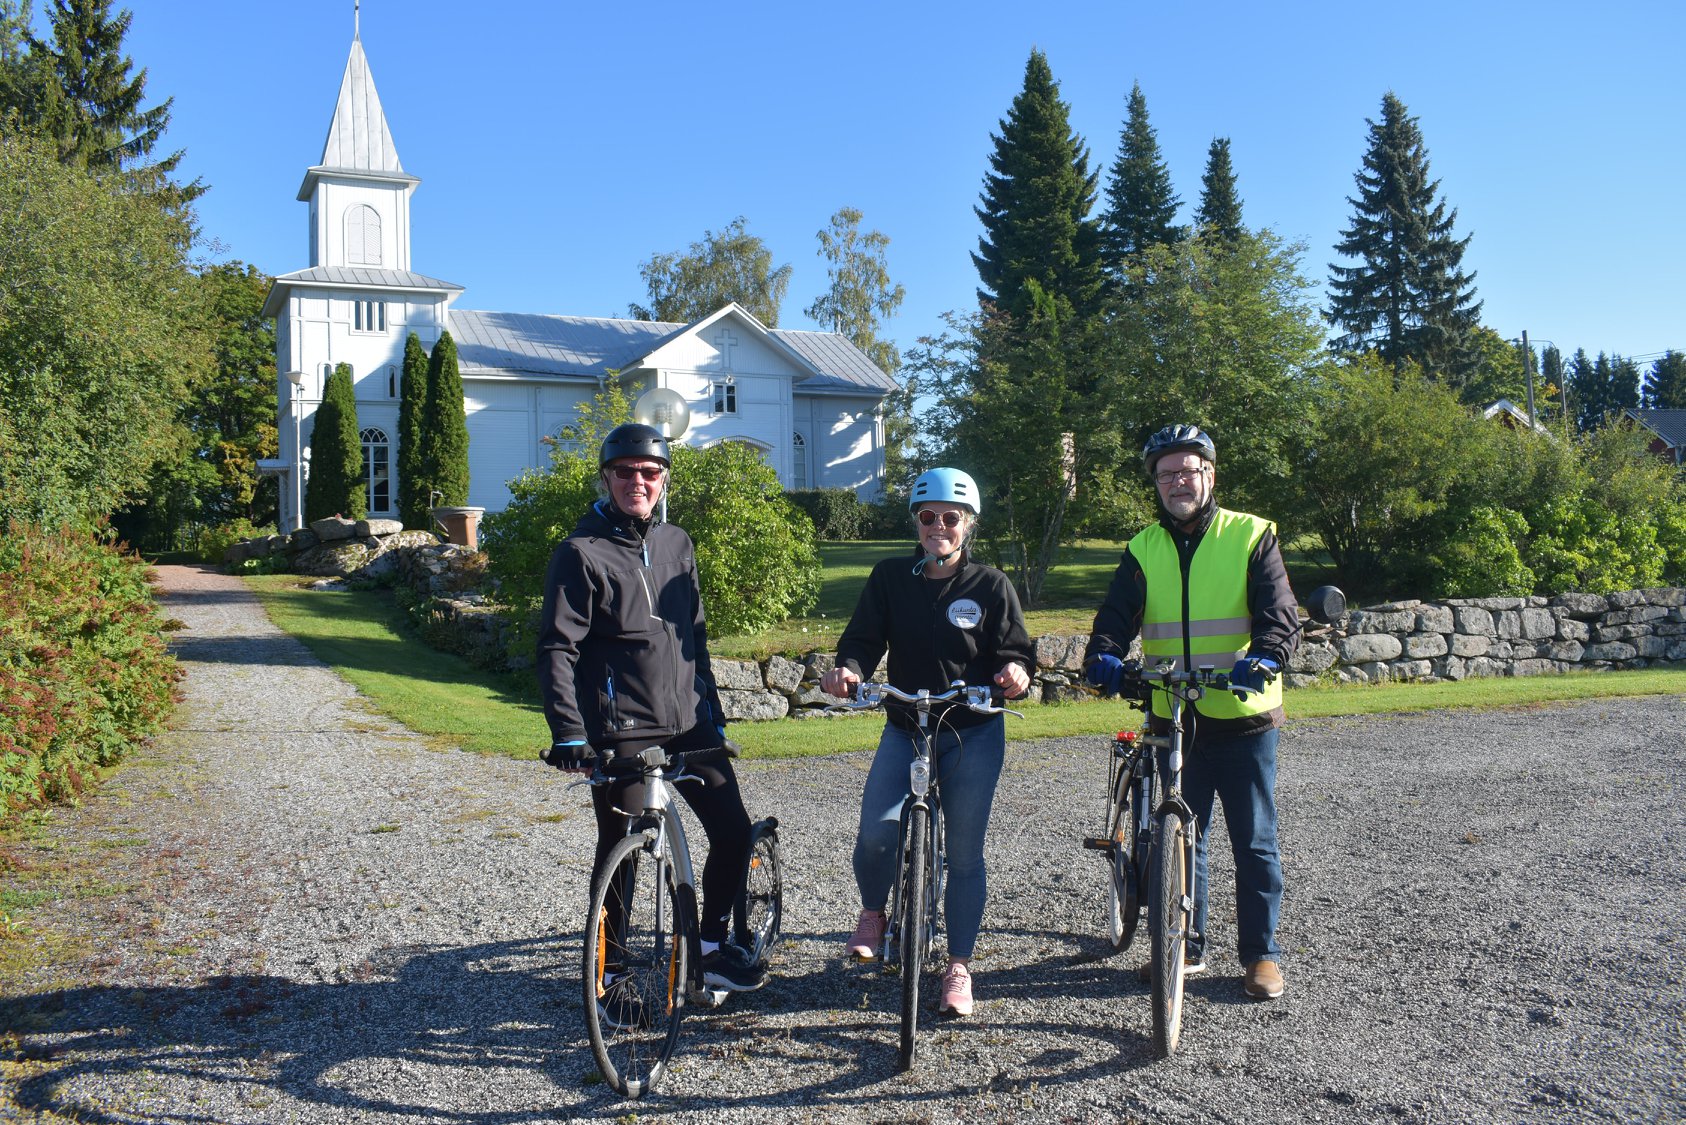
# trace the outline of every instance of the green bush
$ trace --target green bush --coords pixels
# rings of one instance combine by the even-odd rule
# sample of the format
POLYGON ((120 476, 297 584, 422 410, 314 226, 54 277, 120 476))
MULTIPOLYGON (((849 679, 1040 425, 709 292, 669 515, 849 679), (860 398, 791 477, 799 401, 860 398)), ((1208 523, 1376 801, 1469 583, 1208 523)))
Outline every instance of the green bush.
POLYGON ((322 400, 315 414, 311 439, 311 456, 305 494, 305 519, 307 523, 337 515, 353 520, 362 520, 367 514, 367 486, 363 475, 362 452, 351 366, 344 362, 337 364, 325 383, 322 400))
POLYGON ((1518 545, 1528 533, 1528 525, 1521 515, 1508 509, 1484 506, 1472 510, 1457 531, 1442 547, 1441 553, 1434 559, 1443 597, 1462 597, 1526 596, 1534 591, 1537 576, 1522 560, 1518 545))
POLYGON ((175 685, 182 675, 160 636, 163 628, 144 563, 85 532, 46 533, 35 527, 15 524, 0 544, 0 821, 47 802, 73 799, 97 770, 117 763, 136 743, 162 729, 177 700, 175 685))
POLYGON ((817 537, 823 540, 854 540, 860 538, 868 518, 870 507, 862 503, 853 489, 834 488, 802 490, 786 493, 790 502, 805 513, 813 523, 817 537))
POLYGON ((256 528, 248 519, 238 519, 226 523, 200 529, 193 542, 193 554, 203 562, 220 565, 227 549, 237 543, 260 536, 266 536, 272 533, 272 528, 256 528))

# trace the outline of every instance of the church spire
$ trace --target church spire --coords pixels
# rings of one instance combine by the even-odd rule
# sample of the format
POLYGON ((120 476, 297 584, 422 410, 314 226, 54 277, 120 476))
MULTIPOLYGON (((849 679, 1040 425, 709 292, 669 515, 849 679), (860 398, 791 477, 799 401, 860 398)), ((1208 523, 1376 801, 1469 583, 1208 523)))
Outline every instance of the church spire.
POLYGON ((354 0, 354 41, 360 40, 360 0, 354 0))
MULTIPOLYGON (((403 173, 402 169, 357 30, 354 27, 354 37, 321 161, 320 167, 403 173)), ((354 24, 360 18, 354 6, 354 24)))

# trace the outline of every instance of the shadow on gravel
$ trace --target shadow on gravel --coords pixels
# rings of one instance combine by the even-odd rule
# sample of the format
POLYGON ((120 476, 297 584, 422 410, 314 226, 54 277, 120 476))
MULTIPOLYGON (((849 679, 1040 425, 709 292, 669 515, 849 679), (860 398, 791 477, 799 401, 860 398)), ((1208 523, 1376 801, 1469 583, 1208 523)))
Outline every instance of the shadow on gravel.
POLYGON ((287 635, 261 635, 178 636, 169 643, 169 650, 181 660, 188 663, 293 666, 321 666, 319 662, 297 641, 287 635))
MULTIPOLYGON (((222 976, 197 985, 81 987, 0 1000, 0 1025, 15 1032, 13 1105, 23 1110, 110 1125, 141 1120, 180 1124, 225 1119, 230 1112, 276 1119, 332 1109, 331 1119, 393 1116, 472 1125, 496 1125, 552 1119, 552 1114, 595 1116, 623 1103, 597 1079, 579 1012, 575 936, 543 940, 390 951, 343 971, 340 982, 304 983, 266 975, 222 976), (147 1092, 168 1089, 170 1105, 155 1104, 147 1092)), ((1047 1048, 1019 1060, 1045 1086, 1085 1082, 1151 1062, 1148 1045, 1111 1027, 1072 1028, 1050 1004, 1045 1020, 992 1020, 987 1003, 979 1018, 956 1022, 935 1017, 935 976, 921 1025, 921 1068, 911 1076, 894 1075, 896 978, 873 967, 820 963, 813 972, 776 979, 753 998, 687 1019, 678 1057, 682 1076, 647 1105, 649 1110, 714 1105, 763 1108, 771 1119, 803 1106, 940 1105, 957 1093, 942 1077, 944 1051, 969 1037, 1045 1041, 1051 1025, 1099 1044, 1104 1061, 1073 1047, 1047 1048)), ((991 976, 991 987, 1042 996, 1088 993, 1117 984, 1117 967, 1078 957, 991 976)), ((1001 1090, 1017 1088, 1001 1073, 1001 1090)))
POLYGON ((255 596, 241 583, 231 588, 217 589, 168 590, 160 593, 160 602, 165 606, 195 606, 248 605, 256 603, 255 596))

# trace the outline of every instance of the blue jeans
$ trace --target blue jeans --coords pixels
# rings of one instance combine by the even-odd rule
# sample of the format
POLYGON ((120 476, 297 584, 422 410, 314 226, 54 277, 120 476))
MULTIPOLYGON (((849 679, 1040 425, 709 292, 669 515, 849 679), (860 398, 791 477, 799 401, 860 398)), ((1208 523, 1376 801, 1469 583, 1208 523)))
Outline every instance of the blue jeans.
POLYGON ((1243 966, 1264 958, 1280 962, 1280 948, 1276 939, 1283 886, 1274 795, 1278 730, 1270 729, 1259 733, 1232 737, 1199 736, 1191 752, 1184 754, 1183 793, 1198 820, 1200 830, 1196 850, 1194 932, 1187 954, 1193 960, 1203 953, 1207 929, 1207 844, 1214 800, 1221 802, 1233 854, 1236 876, 1237 950, 1243 966))
MULTIPOLYGON (((983 844, 993 797, 1004 762, 1005 740, 1003 718, 995 715, 985 723, 956 732, 945 729, 934 735, 931 755, 940 791, 947 859, 945 904, 949 957, 971 958, 981 925, 987 891, 983 844)), ((909 774, 917 735, 886 724, 866 780, 853 865, 863 909, 883 911, 898 870, 899 817, 909 790, 909 774)))

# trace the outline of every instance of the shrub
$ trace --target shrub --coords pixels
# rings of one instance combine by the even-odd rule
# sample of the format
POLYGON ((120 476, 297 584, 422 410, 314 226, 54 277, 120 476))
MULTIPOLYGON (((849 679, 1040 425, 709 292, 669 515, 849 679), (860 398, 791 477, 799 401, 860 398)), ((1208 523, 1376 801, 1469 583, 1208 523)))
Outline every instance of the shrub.
POLYGON ((1484 506, 1472 510, 1452 537, 1442 545, 1442 552, 1433 559, 1444 597, 1525 596, 1532 593, 1536 582, 1534 571, 1523 563, 1518 545, 1528 533, 1528 525, 1521 515, 1508 509, 1484 506))
POLYGON ((143 562, 83 532, 46 533, 35 527, 14 524, 0 545, 0 820, 46 802, 72 799, 98 770, 117 763, 136 743, 162 729, 177 699, 174 686, 182 675, 160 636, 162 625, 143 562))
POLYGON ((199 529, 193 544, 193 554, 202 561, 220 565, 227 549, 237 543, 263 535, 269 535, 272 529, 255 527, 248 519, 238 519, 223 524, 199 529))
POLYGON ((362 453, 350 364, 338 363, 326 382, 322 401, 316 412, 311 436, 311 457, 305 495, 305 519, 310 522, 338 515, 354 520, 363 520, 367 511, 367 486, 363 478, 362 453))
POLYGON ((870 508, 861 502, 854 490, 842 488, 800 490, 787 493, 787 497, 794 506, 804 512, 813 523, 817 537, 824 540, 854 540, 860 538, 867 521, 870 508))
POLYGON ((421 471, 426 488, 440 494, 437 503, 443 506, 467 505, 470 483, 469 460, 469 436, 466 424, 464 393, 457 350, 450 332, 443 332, 430 357, 421 427, 421 471))

